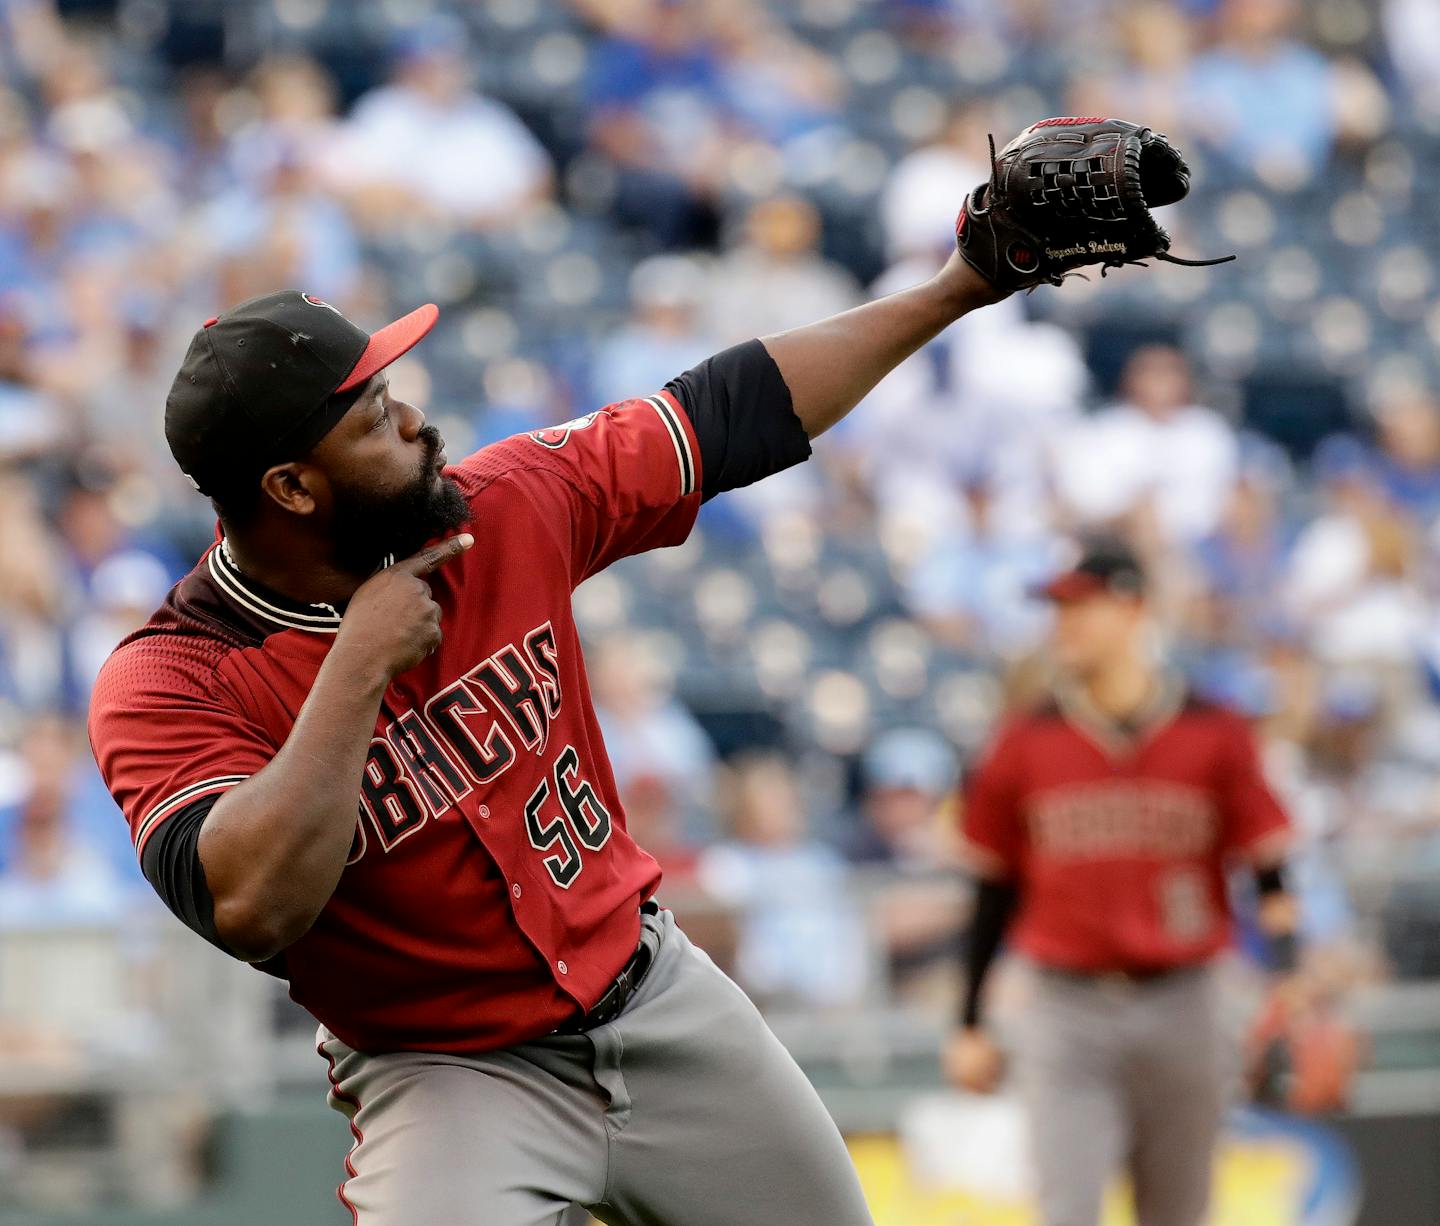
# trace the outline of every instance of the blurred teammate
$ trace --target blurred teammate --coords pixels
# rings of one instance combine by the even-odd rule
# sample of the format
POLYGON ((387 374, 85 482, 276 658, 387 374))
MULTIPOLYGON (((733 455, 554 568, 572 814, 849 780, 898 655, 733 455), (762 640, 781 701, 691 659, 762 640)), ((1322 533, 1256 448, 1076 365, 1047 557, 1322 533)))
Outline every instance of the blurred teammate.
POLYGON ((1231 940, 1226 868, 1238 860, 1252 866, 1261 896, 1261 926, 1273 937, 1275 961, 1285 967, 1293 960, 1294 909, 1281 869, 1289 822, 1261 774, 1253 737, 1240 716, 1196 699, 1153 655, 1143 573, 1135 557, 1116 542, 1093 542, 1074 568, 1048 582, 1043 593, 1055 603, 1054 653, 1059 679, 1049 700, 1003 727, 968 786, 963 823, 968 856, 979 881, 968 948, 962 1020, 946 1052, 947 1073, 957 1085, 982 1093, 996 1088, 1003 1058, 981 1019, 981 988, 1003 934, 1031 965, 1032 990, 1016 1041, 1016 1069, 1030 1124, 1045 1226, 1096 1226, 1106 1185, 1123 1168, 1132 1178, 1137 1220, 1145 1226, 1197 1226, 1207 1209, 1212 1158, 1234 1065, 1222 1032, 1212 962, 1231 940))

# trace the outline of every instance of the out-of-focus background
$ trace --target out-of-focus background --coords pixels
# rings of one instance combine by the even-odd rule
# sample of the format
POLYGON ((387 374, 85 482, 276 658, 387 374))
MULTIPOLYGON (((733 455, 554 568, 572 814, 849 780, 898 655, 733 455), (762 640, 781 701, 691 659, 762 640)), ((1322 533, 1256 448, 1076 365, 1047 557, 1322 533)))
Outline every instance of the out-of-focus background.
POLYGON ((213 516, 172 465, 160 430, 164 394, 193 328, 224 305, 282 285, 307 289, 371 326, 427 300, 442 305, 439 328, 394 379, 444 430, 451 455, 656 387, 723 345, 814 319, 927 276, 947 256, 960 195, 986 174, 986 143, 1049 113, 1121 114, 1163 129, 1189 154, 1198 187, 1168 218, 1180 255, 1240 254, 1236 266, 1134 270, 1016 298, 964 321, 894 374, 797 470, 709 504, 689 545, 614 567, 577 594, 598 699, 632 828, 666 867, 665 902, 764 1007, 854 1141, 881 1222, 1028 1222, 1011 1109, 938 1096, 937 1041, 951 1018, 968 897, 953 848, 953 786, 999 711, 1033 686, 1046 615, 1022 595, 1077 526, 1122 527, 1153 568, 1171 651, 1198 687, 1249 712, 1302 833, 1294 870, 1307 936, 1305 1022, 1276 1045, 1255 1018, 1264 973, 1241 952, 1229 972, 1249 1094, 1280 1114, 1239 1115, 1220 1168, 1216 1223, 1347 1221, 1363 1181, 1362 1221, 1404 1226, 1440 1221, 1440 372, 1440 6, 1427 0, 162 0, 0 0, 0 1222, 154 1226, 336 1222, 344 1121, 325 1110, 309 1023, 269 979, 224 961, 154 901, 83 740, 87 691, 100 661, 161 599, 213 535, 213 516))

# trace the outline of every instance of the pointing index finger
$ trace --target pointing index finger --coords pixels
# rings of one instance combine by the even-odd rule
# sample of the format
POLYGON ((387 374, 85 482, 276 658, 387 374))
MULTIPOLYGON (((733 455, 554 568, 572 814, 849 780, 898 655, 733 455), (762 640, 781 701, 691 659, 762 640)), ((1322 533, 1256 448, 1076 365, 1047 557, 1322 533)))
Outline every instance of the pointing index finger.
POLYGON ((426 576, 472 547, 475 539, 472 534, 465 532, 448 538, 430 546, 397 564, 418 577, 426 576))

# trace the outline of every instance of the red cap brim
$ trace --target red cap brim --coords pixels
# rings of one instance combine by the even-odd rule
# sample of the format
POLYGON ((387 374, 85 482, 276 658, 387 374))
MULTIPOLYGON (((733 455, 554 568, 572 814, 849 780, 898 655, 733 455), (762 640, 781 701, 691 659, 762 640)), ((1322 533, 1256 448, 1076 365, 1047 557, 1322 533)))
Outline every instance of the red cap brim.
POLYGON ((405 354, 427 335, 437 321, 439 312, 436 304, 426 304, 372 334, 366 347, 351 372, 334 391, 343 392, 358 387, 378 372, 405 354))
POLYGON ((1046 583, 1031 590, 1035 597, 1056 602, 1072 601, 1103 593, 1107 590, 1107 585, 1099 576, 1081 571, 1068 571, 1055 577, 1046 583))

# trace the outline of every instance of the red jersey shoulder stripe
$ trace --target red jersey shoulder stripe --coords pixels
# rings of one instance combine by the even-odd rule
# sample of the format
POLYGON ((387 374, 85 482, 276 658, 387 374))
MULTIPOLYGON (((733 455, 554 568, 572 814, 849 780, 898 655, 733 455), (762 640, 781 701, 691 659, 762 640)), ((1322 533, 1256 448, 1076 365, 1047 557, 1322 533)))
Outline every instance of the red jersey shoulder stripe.
POLYGON ((150 836, 172 814, 190 803, 203 797, 225 791, 251 776, 243 774, 214 777, 190 784, 165 798, 152 807, 140 821, 135 834, 136 855, 141 855, 150 836))
POLYGON ((670 435, 675 451, 679 469, 681 486, 680 493, 682 498, 694 493, 696 488, 696 467, 688 434, 670 397, 664 392, 645 398, 645 402, 655 409, 670 435))

